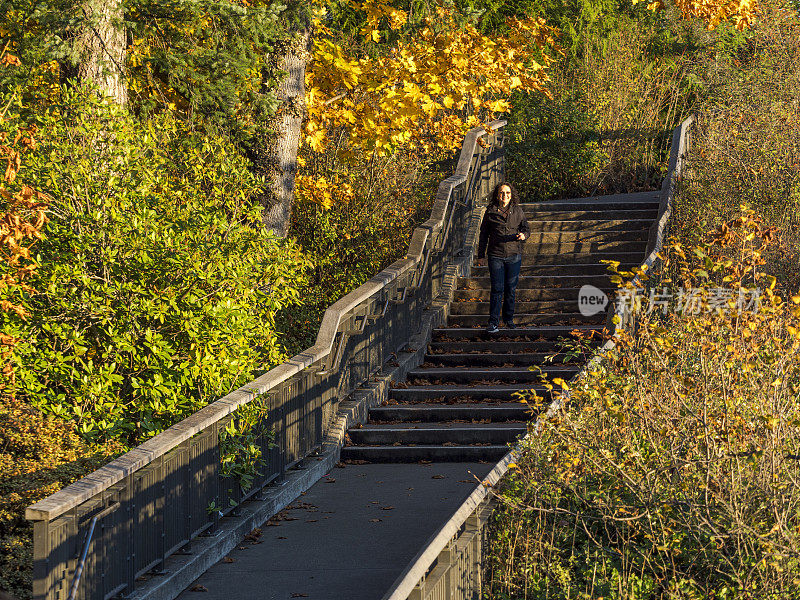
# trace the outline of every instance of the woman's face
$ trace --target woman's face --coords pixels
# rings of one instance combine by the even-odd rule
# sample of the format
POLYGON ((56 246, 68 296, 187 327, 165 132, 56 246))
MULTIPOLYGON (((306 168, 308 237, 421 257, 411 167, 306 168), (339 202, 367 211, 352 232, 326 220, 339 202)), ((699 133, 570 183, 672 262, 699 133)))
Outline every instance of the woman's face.
POLYGON ((498 195, 499 202, 500 206, 504 207, 508 206, 511 200, 512 194, 511 189, 508 185, 504 185, 500 187, 498 195))

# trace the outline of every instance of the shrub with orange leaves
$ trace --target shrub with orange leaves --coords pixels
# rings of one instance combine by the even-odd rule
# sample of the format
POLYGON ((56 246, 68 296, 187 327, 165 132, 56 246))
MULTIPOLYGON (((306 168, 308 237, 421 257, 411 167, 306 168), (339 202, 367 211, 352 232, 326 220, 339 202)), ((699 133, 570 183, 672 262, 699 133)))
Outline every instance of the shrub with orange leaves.
MULTIPOLYGON (((21 295, 30 290, 26 282, 37 266, 30 253, 30 246, 42 237, 41 230, 46 221, 45 210, 47 203, 47 196, 26 185, 18 185, 14 187, 24 152, 35 147, 35 126, 27 129, 21 128, 11 131, 0 131, 0 162, 5 161, 5 169, 0 187, 0 201, 4 207, 0 217, 0 311, 7 312, 11 311, 22 317, 28 315, 21 295)), ((0 393, 5 393, 6 382, 13 381, 13 369, 11 365, 11 356, 16 340, 12 335, 0 334, 0 360, 2 364, 2 379, 0 383, 0 393)), ((7 52, 7 46, 0 57, 0 66, 19 66, 19 60, 7 52)), ((0 118, 0 126, 4 124, 5 117, 4 113, 0 118)))

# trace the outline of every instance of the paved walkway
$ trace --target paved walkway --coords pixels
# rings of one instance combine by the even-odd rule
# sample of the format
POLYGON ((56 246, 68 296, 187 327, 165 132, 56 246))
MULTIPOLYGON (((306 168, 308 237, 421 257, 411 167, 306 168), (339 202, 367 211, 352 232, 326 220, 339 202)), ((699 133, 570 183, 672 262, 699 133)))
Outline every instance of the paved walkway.
POLYGON ((311 489, 262 527, 260 535, 252 535, 181 594, 178 600, 287 600, 295 598, 314 600, 380 600, 403 570, 474 489, 494 465, 479 463, 444 463, 423 465, 415 463, 350 465, 334 469, 311 489))

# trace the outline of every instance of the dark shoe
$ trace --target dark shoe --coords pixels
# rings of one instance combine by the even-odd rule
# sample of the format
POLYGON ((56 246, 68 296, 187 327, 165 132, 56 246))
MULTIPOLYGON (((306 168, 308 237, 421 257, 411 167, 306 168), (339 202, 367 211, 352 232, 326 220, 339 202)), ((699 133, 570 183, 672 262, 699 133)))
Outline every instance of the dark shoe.
POLYGON ((507 322, 504 326, 508 329, 516 329, 517 327, 517 326, 513 321, 511 322, 507 322))
POLYGON ((491 324, 487 326, 486 332, 491 334, 500 332, 499 331, 499 329, 497 325, 491 324))

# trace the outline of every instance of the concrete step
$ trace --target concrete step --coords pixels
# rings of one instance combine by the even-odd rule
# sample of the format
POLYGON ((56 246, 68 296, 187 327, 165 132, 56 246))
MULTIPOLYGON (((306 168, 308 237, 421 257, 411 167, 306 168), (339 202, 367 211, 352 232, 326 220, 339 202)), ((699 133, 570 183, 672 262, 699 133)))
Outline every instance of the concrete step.
POLYGON ((353 460, 374 463, 407 463, 424 461, 429 462, 451 462, 480 461, 497 462, 510 450, 508 445, 484 445, 467 446, 418 445, 420 446, 347 446, 341 449, 341 461, 353 460))
POLYGON ((542 265, 549 265, 570 264, 574 265, 589 264, 596 264, 603 260, 614 260, 628 264, 634 263, 638 265, 642 263, 646 257, 643 251, 636 250, 628 252, 618 251, 612 249, 608 251, 599 251, 593 254, 586 254, 578 252, 554 254, 550 255, 546 254, 541 254, 527 259, 523 259, 523 264, 542 265))
POLYGON ((577 332, 583 335, 600 335, 605 327, 601 324, 583 324, 579 325, 551 325, 528 327, 521 327, 512 330, 504 329, 494 335, 485 331, 485 326, 465 327, 446 327, 433 329, 433 342, 480 341, 496 342, 501 341, 532 341, 555 340, 561 337, 567 338, 574 337, 572 332, 577 332))
POLYGON ((579 231, 635 231, 648 230, 655 220, 650 218, 643 219, 592 219, 580 220, 576 219, 564 220, 529 220, 532 232, 556 232, 579 231))
POLYGON ((506 402, 520 400, 522 396, 531 397, 534 393, 544 398, 549 399, 551 395, 549 390, 540 385, 527 383, 515 384, 500 384, 482 385, 478 384, 464 385, 455 384, 447 385, 406 385, 406 387, 395 387, 390 390, 390 401, 405 404, 453 404, 499 402, 506 402))
MULTIPOLYGON (((523 263, 521 272, 527 275, 557 276, 566 275, 574 276, 583 275, 590 276, 610 274, 609 265, 605 263, 567 264, 542 264, 538 262, 523 263)), ((621 263, 618 268, 629 271, 639 266, 641 262, 633 262, 621 263)), ((479 267, 472 267, 472 273, 479 267)))
POLYGON ((443 422, 430 423, 366 424, 359 428, 352 428, 347 431, 353 445, 379 445, 394 446, 450 444, 466 445, 479 444, 488 444, 499 445, 511 443, 519 437, 527 432, 527 422, 512 421, 514 422, 484 423, 465 423, 443 422))
POLYGON ((540 245, 555 244, 567 242, 601 242, 624 241, 647 241, 649 232, 645 229, 631 230, 587 230, 559 231, 532 231, 524 244, 540 245))
MULTIPOLYGON (((517 304, 525 302, 577 301, 581 287, 559 287, 525 288, 518 287, 516 291, 516 300, 517 304)), ((484 288, 468 289, 460 289, 455 291, 454 301, 451 305, 451 314, 458 314, 456 306, 462 303, 479 302, 490 302, 490 290, 488 286, 484 288)), ((617 286, 609 283, 605 285, 596 285, 596 287, 611 297, 617 292, 617 286)))
POLYGON ((579 366, 563 366, 541 365, 539 369, 531 370, 526 367, 460 368, 456 367, 444 368, 416 368, 408 373, 409 383, 413 385, 428 383, 433 385, 448 384, 464 384, 472 382, 484 382, 495 385, 506 383, 533 384, 541 382, 543 375, 551 379, 557 377, 567 380, 578 371, 579 366))
MULTIPOLYGON (((617 287, 610 283, 611 274, 607 275, 593 275, 589 276, 573 275, 562 275, 558 276, 546 275, 521 275, 516 289, 547 288, 560 288, 579 289, 584 285, 593 285, 600 288, 617 287)), ((491 280, 486 267, 475 268, 470 278, 460 278, 458 282, 458 288, 468 290, 489 290, 491 286, 491 280)))
POLYGON ((545 205, 534 208, 524 209, 525 216, 531 226, 534 222, 573 221, 581 222, 607 220, 611 221, 634 220, 644 220, 654 222, 658 215, 658 206, 651 206, 631 209, 617 208, 587 207, 583 208, 572 206, 554 207, 545 205))
MULTIPOLYGON (((626 212, 635 214, 641 211, 657 211, 659 208, 659 201, 647 202, 611 202, 613 203, 598 201, 576 202, 550 202, 528 203, 522 204, 523 211, 527 213, 573 211, 598 212, 626 212)), ((611 220, 620 220, 615 218, 608 218, 611 220)))
POLYGON ((426 355, 425 362, 421 364, 420 368, 432 368, 462 367, 466 368, 494 366, 524 366, 553 364, 558 365, 575 362, 575 358, 570 357, 565 353, 560 353, 554 349, 549 352, 523 353, 498 353, 494 354, 482 353, 466 353, 426 355))
MULTIPOLYGON (((591 324, 600 325, 605 323, 606 319, 605 311, 591 316, 585 316, 578 312, 574 313, 537 313, 533 314, 525 313, 517 313, 514 317, 514 321, 518 326, 527 327, 546 325, 574 326, 584 324, 591 324)), ((486 315, 449 315, 447 325, 458 328, 486 327, 488 319, 486 315)))
POLYGON ((618 211, 658 209, 661 195, 659 191, 642 193, 611 195, 591 197, 521 203, 523 210, 565 210, 563 209, 606 211, 611 210, 618 211))
POLYGON ((595 240, 577 241, 567 240, 538 242, 532 239, 524 244, 523 255, 523 262, 539 262, 539 256, 546 255, 559 255, 559 262, 564 262, 564 255, 576 253, 592 257, 591 263, 599 259, 595 258, 596 253, 621 252, 638 252, 643 261, 647 243, 647 239, 640 240, 595 240))
MULTIPOLYGON (((427 356, 435 357, 443 355, 463 353, 463 354, 480 353, 486 353, 497 354, 505 352, 510 353, 533 353, 540 352, 545 353, 562 352, 562 341, 555 339, 544 341, 470 341, 461 339, 448 342, 433 342, 429 344, 427 356)), ((599 346, 601 342, 599 338, 591 343, 592 347, 599 346)), ((499 334, 492 335, 501 335, 506 330, 502 330, 499 334)), ((568 341, 564 337, 563 342, 568 341)))
POLYGON ((462 420, 483 420, 487 419, 492 422, 513 421, 524 421, 531 417, 531 411, 527 406, 519 402, 506 402, 502 403, 434 404, 388 405, 369 409, 370 422, 381 421, 406 422, 416 421, 435 422, 462 420))
MULTIPOLYGON (((523 262, 520 269, 520 277, 545 277, 550 278, 571 277, 575 278, 600 277, 609 277, 613 274, 608 270, 607 265, 602 265, 603 269, 596 267, 594 273, 585 273, 579 272, 583 269, 570 270, 562 269, 560 272, 555 269, 543 269, 548 272, 542 273, 543 267, 549 267, 549 265, 544 265, 532 264, 523 262)), ((473 266, 471 270, 471 277, 488 277, 490 273, 489 266, 473 266)), ((585 265, 577 265, 578 268, 585 265)))
POLYGON ((661 190, 653 190, 640 192, 612 194, 584 197, 559 199, 530 203, 524 203, 524 205, 553 204, 587 204, 602 202, 607 204, 624 203, 648 203, 657 202, 661 196, 661 190))
MULTIPOLYGON (((515 307, 518 312, 523 313, 548 314, 573 313, 579 312, 578 290, 575 290, 574 297, 565 299, 523 302, 517 301, 515 307)), ((490 305, 488 300, 477 302, 460 302, 451 304, 451 315, 489 315, 490 305)), ((613 292, 605 293, 609 298, 613 298, 613 292)))

